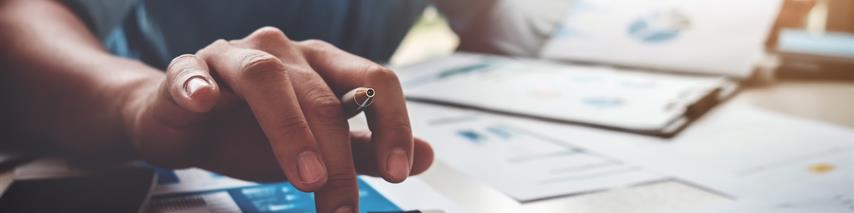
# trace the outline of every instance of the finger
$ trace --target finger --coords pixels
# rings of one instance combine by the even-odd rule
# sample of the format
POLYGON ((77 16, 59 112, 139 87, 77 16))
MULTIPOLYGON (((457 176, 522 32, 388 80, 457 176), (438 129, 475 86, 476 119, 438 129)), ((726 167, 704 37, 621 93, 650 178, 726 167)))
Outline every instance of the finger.
POLYGON ((411 171, 412 159, 411 160, 413 141, 410 124, 401 87, 395 74, 388 69, 367 60, 342 51, 327 43, 311 40, 302 42, 302 49, 307 61, 320 75, 334 86, 336 91, 345 91, 362 86, 375 88, 376 92, 373 104, 365 110, 370 129, 373 133, 372 138, 378 166, 381 170, 382 177, 389 182, 403 182, 411 171))
POLYGON ((197 159, 187 156, 197 154, 192 149, 194 138, 189 137, 202 130, 192 128, 192 124, 200 122, 204 119, 205 112, 209 111, 216 103, 220 95, 219 88, 211 76, 206 65, 193 55, 183 55, 174 59, 167 68, 166 77, 160 84, 156 92, 151 93, 152 97, 145 100, 152 100, 145 103, 145 107, 134 125, 138 130, 131 133, 157 132, 161 134, 153 134, 135 135, 131 138, 137 138, 134 143, 144 159, 148 159, 156 164, 178 168, 184 167, 194 164, 188 159, 197 159))
POLYGON ((355 168, 352 160, 348 125, 339 99, 322 78, 307 64, 301 60, 298 52, 293 51, 292 42, 278 29, 267 27, 256 31, 243 40, 247 43, 254 43, 254 47, 277 56, 280 60, 287 60, 294 68, 287 73, 293 82, 293 87, 309 126, 317 142, 327 167, 328 177, 325 185, 315 193, 316 197, 315 201, 318 212, 324 212, 357 211, 358 193, 355 168))
POLYGON ((154 115, 159 119, 170 125, 178 127, 189 125, 199 118, 203 113, 209 111, 216 103, 220 95, 220 91, 218 86, 211 76, 205 63, 194 55, 186 54, 175 58, 167 68, 166 79, 158 90, 161 97, 155 100, 157 100, 153 107, 154 115))
POLYGON ((262 51, 235 47, 223 40, 218 40, 211 45, 201 50, 198 55, 212 68, 235 93, 246 101, 268 140, 280 166, 294 186, 304 191, 313 191, 324 185, 327 179, 327 170, 319 152, 315 138, 310 129, 291 83, 288 72, 296 68, 283 64, 277 57, 262 51))
POLYGON ((328 178, 326 183, 316 194, 316 205, 318 212, 353 212, 357 210, 358 198, 358 192, 356 180, 356 171, 352 159, 348 125, 339 100, 319 75, 312 71, 303 71, 290 72, 294 82, 294 88, 304 112, 303 112, 322 152, 328 169, 328 178))
MULTIPOLYGON (((373 176, 379 176, 381 175, 374 162, 376 162, 376 156, 371 145, 371 133, 367 131, 351 132, 351 138, 353 149, 354 160, 358 173, 361 174, 373 176)), ((413 164, 412 169, 409 175, 412 176, 420 174, 427 170, 431 166, 434 159, 434 152, 430 145, 422 139, 416 137, 414 139, 413 164)))
MULTIPOLYGON (((256 134, 247 134, 251 137, 244 143, 226 143, 216 144, 210 150, 219 150, 213 155, 218 157, 207 159, 201 162, 201 167, 218 173, 245 180, 260 182, 276 182, 287 180, 283 173, 277 169, 269 169, 276 167, 275 156, 269 152, 269 146, 262 136, 258 139, 250 136, 256 134), (245 155, 245 153, 259 153, 251 155, 245 155), (264 141, 258 144, 254 141, 264 141), (255 165, 248 167, 244 165, 255 165)), ((380 173, 376 168, 374 151, 371 145, 371 134, 367 131, 351 132, 352 156, 356 166, 356 170, 358 174, 380 177, 380 173)), ((411 176, 420 174, 426 171, 434 160, 434 153, 430 145, 421 139, 415 138, 413 157, 414 161, 411 176)), ((254 120, 247 120, 236 118, 237 125, 257 125, 254 120)), ((258 135, 262 134, 259 129, 258 135)))

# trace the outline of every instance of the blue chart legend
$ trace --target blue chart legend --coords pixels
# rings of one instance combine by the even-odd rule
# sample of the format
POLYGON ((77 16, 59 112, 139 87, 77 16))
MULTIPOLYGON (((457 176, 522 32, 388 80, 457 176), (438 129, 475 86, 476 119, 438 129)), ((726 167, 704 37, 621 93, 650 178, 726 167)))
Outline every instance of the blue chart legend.
POLYGON ((646 43, 661 43, 670 41, 676 39, 682 31, 689 29, 691 24, 688 17, 684 13, 674 9, 674 10, 657 11, 645 16, 639 17, 630 24, 627 31, 630 37, 634 38, 646 43))

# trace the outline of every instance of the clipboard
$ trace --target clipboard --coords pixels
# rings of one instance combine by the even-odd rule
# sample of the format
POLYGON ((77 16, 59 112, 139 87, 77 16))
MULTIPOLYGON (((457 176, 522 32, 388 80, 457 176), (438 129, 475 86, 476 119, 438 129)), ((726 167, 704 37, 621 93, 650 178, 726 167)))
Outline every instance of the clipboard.
POLYGON ((609 66, 560 63, 544 60, 465 53, 456 53, 452 55, 398 68, 406 100, 476 110, 491 113, 636 133, 660 137, 672 137, 685 128, 694 120, 738 92, 738 81, 725 77, 701 74, 672 74, 609 66), (660 107, 663 112, 657 112, 660 107))

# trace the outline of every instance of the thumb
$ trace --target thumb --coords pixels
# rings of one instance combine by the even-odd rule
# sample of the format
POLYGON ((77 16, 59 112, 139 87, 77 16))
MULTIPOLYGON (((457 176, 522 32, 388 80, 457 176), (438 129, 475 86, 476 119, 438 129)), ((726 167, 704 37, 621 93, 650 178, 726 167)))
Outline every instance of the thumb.
POLYGON ((160 87, 151 109, 152 114, 156 119, 164 124, 174 128, 179 128, 191 125, 200 119, 205 113, 209 111, 215 106, 220 95, 220 90, 210 73, 205 63, 194 55, 186 54, 175 58, 168 67, 166 80, 162 83, 160 87))
POLYGON ((150 162, 163 166, 182 167, 191 165, 194 158, 193 141, 198 141, 197 134, 201 129, 197 125, 214 106, 220 97, 220 90, 216 83, 211 76, 206 64, 193 55, 183 55, 174 59, 167 69, 166 78, 160 84, 156 92, 152 93, 137 115, 130 133, 136 150, 142 157, 150 162))

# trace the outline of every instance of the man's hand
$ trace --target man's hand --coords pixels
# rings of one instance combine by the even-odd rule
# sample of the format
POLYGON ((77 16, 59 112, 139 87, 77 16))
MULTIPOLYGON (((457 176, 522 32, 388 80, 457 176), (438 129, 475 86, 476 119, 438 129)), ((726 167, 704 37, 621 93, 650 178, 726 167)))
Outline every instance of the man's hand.
POLYGON ((0 49, 0 64, 8 65, 0 71, 0 97, 4 102, 2 114, 4 124, 15 127, 13 133, 39 139, 25 141, 36 147, 59 148, 70 155, 99 161, 141 158, 162 166, 177 167, 197 166, 234 177, 259 181, 290 180, 298 189, 315 192, 318 211, 358 211, 358 197, 355 179, 356 172, 383 177, 392 182, 401 182, 409 175, 422 172, 432 163, 432 150, 424 141, 413 140, 399 82, 392 71, 319 41, 292 42, 278 29, 263 28, 241 40, 216 42, 196 53, 175 58, 165 73, 138 62, 110 55, 81 20, 59 1, 3 0, 0 4, 0 40, 5 46, 0 49), (350 133, 337 96, 357 87, 370 87, 376 89, 375 103, 366 109, 371 133, 350 133))
POLYGON ((386 68, 338 49, 322 41, 291 41, 278 29, 267 27, 258 30, 245 38, 231 41, 219 40, 192 55, 182 55, 173 60, 164 77, 147 82, 150 86, 143 86, 128 97, 129 102, 124 106, 125 122, 135 149, 143 158, 156 164, 177 167, 197 166, 234 177, 260 181, 288 180, 300 190, 316 192, 316 204, 318 212, 358 212, 358 192, 355 178, 357 172, 381 177, 390 182, 402 182, 410 175, 421 173, 432 163, 433 153, 429 145, 419 139, 413 139, 403 95, 396 75, 386 68), (374 103, 365 110, 371 133, 350 133, 338 96, 358 87, 371 87, 378 91, 374 103))

